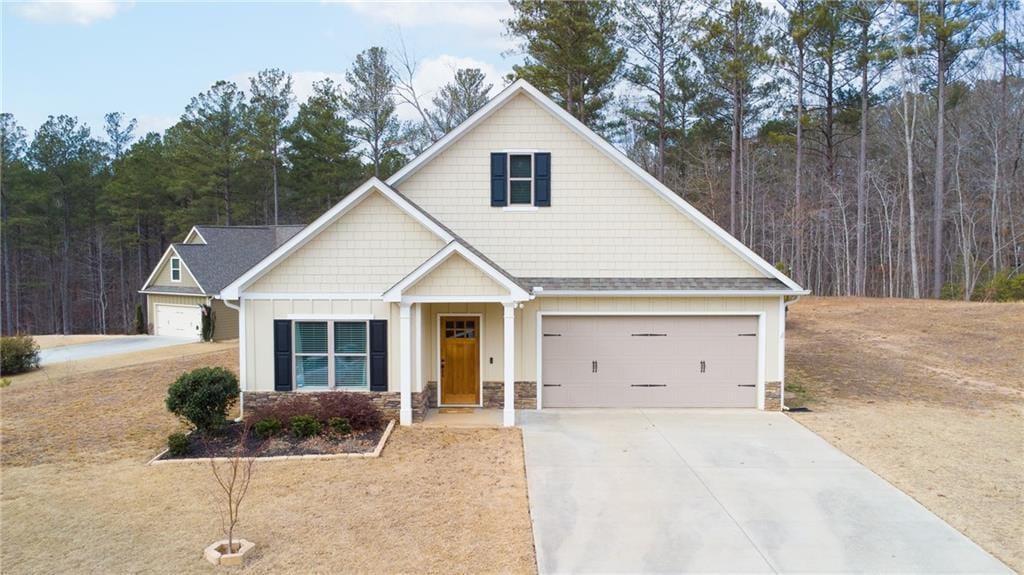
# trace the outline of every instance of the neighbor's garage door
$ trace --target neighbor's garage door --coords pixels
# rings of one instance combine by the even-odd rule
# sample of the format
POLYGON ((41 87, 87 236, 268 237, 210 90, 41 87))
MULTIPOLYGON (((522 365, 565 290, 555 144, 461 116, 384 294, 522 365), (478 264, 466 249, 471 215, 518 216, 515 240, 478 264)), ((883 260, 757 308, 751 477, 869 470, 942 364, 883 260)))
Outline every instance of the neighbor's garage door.
POLYGON ((155 334, 165 336, 201 337, 201 312, 199 306, 189 306, 158 304, 155 307, 155 334))
POLYGON ((757 407, 757 317, 725 316, 545 316, 542 321, 542 402, 544 407, 757 407))

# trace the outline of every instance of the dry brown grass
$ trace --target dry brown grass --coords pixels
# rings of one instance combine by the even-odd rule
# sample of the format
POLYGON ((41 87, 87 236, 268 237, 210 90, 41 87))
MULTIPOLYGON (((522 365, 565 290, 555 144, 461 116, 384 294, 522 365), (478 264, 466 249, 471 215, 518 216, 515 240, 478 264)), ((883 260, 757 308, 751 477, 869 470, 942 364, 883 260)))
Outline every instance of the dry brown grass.
MULTIPOLYGON (((181 425, 163 411, 162 402, 167 386, 180 371, 202 365, 237 365, 236 350, 194 355, 107 371, 93 371, 58 381, 21 382, 0 391, 3 420, 0 561, 4 573, 109 572, 189 573, 214 571, 201 557, 202 548, 219 537, 219 522, 209 499, 212 475, 204 463, 145 466, 144 462, 162 448, 167 434, 181 425)), ((533 573, 535 564, 526 490, 521 436, 518 430, 400 428, 394 433, 380 460, 284 461, 258 463, 252 490, 243 510, 239 534, 259 544, 247 573, 375 572, 533 573)))
POLYGON ((787 406, 807 404, 814 412, 792 414, 798 420, 896 485, 1016 570, 1024 571, 1024 376, 1024 304, 999 304, 843 298, 809 298, 792 307, 787 330, 787 406))

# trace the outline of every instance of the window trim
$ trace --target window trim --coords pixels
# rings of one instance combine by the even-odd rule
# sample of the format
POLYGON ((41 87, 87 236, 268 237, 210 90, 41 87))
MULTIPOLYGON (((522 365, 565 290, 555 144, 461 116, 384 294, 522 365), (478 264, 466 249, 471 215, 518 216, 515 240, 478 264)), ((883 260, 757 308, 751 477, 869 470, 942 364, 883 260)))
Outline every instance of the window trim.
POLYGON ((182 279, 181 271, 182 265, 180 257, 170 257, 169 268, 170 281, 174 283, 181 283, 182 279), (177 272, 177 279, 174 277, 177 272))
POLYGON ((535 207, 535 179, 536 175, 535 160, 535 151, 508 151, 506 154, 506 171, 507 177, 506 185, 507 203, 505 208, 510 208, 535 207), (530 178, 518 177, 513 177, 511 171, 511 161, 513 156, 529 156, 530 160, 531 174, 530 178), (512 191, 511 189, 513 181, 530 181, 530 202, 516 203, 512 202, 512 191))
POLYGON ((370 318, 362 317, 351 318, 347 317, 332 317, 328 318, 312 316, 308 317, 297 318, 292 321, 291 338, 292 338, 291 369, 293 384, 293 391, 302 392, 346 391, 351 392, 369 392, 371 379, 370 344, 370 318), (334 344, 335 340, 334 327, 335 323, 360 323, 365 325, 366 342, 365 353, 347 353, 335 352, 334 344), (301 323, 322 323, 327 324, 327 353, 303 353, 297 352, 296 338, 297 326, 301 323), (328 383, 327 388, 319 387, 299 387, 297 370, 298 362, 297 357, 327 357, 328 383), (361 387, 337 387, 336 382, 336 374, 335 357, 364 357, 366 362, 365 379, 365 385, 361 387))

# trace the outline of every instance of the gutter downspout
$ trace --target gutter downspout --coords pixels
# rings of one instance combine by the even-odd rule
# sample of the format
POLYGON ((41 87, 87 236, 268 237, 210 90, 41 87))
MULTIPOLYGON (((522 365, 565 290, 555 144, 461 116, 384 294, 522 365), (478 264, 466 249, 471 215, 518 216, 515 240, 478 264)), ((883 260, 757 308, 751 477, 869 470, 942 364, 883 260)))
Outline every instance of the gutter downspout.
MULTIPOLYGON (((239 339, 240 375, 242 375, 244 358, 245 358, 242 348, 244 344, 244 313, 241 307, 241 299, 239 298, 239 305, 234 305, 228 300, 224 299, 222 300, 226 307, 236 310, 239 315, 239 339)), ((240 388, 239 399, 239 417, 234 421, 241 422, 244 416, 244 389, 240 388)))

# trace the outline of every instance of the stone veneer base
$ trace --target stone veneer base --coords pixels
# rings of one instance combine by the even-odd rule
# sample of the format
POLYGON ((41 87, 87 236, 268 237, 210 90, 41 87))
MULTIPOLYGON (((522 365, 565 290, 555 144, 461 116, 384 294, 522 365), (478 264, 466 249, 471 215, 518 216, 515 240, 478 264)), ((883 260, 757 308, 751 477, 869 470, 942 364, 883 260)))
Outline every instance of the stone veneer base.
MULTIPOLYGON (((295 395, 300 395, 315 398, 322 395, 337 393, 332 391, 312 392, 263 392, 245 391, 243 395, 243 410, 265 406, 295 395)), ((386 392, 351 392, 355 393, 367 393, 372 403, 380 409, 385 420, 399 420, 400 402, 400 392, 396 391, 386 392)), ((418 423, 424 420, 427 408, 426 394, 415 392, 411 393, 413 422, 418 423)))
MULTIPOLYGON (((516 409, 536 409, 536 383, 531 381, 517 381, 514 385, 514 404, 516 409)), ((504 383, 499 381, 483 381, 482 386, 482 408, 496 408, 500 409, 504 407, 504 383)), ((424 392, 428 408, 438 408, 438 398, 436 382, 431 381, 426 384, 424 392)))

